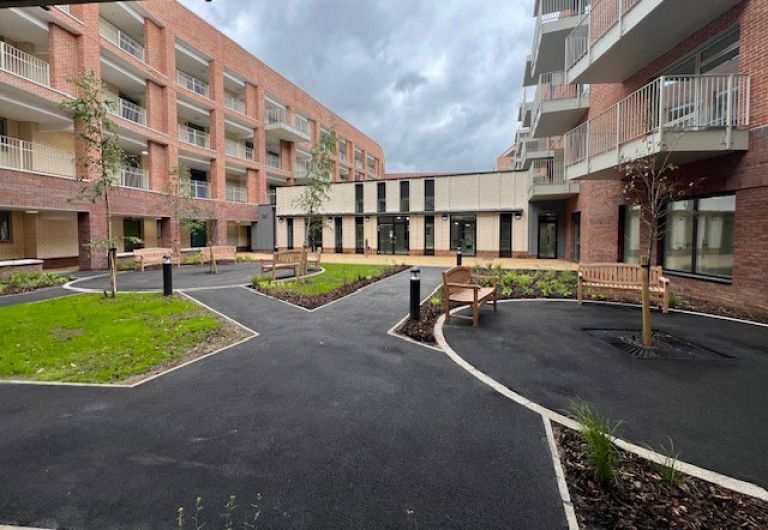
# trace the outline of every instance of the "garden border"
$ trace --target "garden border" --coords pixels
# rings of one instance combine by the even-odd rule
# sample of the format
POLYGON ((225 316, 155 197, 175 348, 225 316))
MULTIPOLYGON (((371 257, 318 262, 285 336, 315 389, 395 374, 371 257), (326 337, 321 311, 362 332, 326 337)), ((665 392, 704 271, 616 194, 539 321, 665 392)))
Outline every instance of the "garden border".
MULTIPOLYGON (((448 343, 443 333, 445 316, 441 315, 435 323, 434 334, 437 342, 447 356, 464 370, 503 396, 553 422, 574 430, 579 430, 578 422, 529 399, 497 381, 471 364, 458 354, 448 343)), ((679 460, 676 466, 681 472, 731 490, 763 500, 768 502, 768 490, 750 482, 744 481, 679 460)), ((658 464, 664 464, 666 457, 659 453, 640 446, 618 437, 612 437, 612 441, 622 449, 658 464)), ((567 299, 524 299, 500 300, 499 303, 531 302, 570 302, 577 303, 577 300, 567 299)), ((688 313, 713 318, 722 318, 768 328, 766 324, 701 313, 679 310, 678 312, 688 313)), ((638 307, 640 305, 617 302, 584 301, 586 303, 638 307)), ((454 308, 453 313, 467 308, 454 308)))

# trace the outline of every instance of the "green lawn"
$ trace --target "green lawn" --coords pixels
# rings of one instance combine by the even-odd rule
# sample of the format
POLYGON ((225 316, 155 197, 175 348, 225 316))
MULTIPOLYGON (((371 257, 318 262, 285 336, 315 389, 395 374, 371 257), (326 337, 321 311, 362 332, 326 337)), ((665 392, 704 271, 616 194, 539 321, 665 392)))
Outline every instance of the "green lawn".
POLYGON ((359 279, 375 279, 393 267, 388 265, 342 264, 326 263, 322 265, 326 272, 306 278, 302 283, 292 282, 279 282, 279 288, 290 289, 300 294, 309 296, 325 294, 359 279))
POLYGON ((122 293, 115 299, 104 299, 98 294, 73 296, 37 303, 0 307, 0 378, 96 383, 115 382, 150 371, 153 367, 169 365, 184 359, 197 345, 222 339, 225 327, 221 321, 191 301, 178 297, 167 299, 158 294, 144 294, 122 293))

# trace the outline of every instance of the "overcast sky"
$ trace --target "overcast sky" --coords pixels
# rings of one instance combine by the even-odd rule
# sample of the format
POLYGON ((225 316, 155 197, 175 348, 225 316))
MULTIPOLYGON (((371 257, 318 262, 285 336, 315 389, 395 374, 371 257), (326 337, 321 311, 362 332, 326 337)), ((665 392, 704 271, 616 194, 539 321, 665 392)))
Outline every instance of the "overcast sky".
POLYGON ((530 51, 533 29, 532 0, 213 0, 180 0, 213 25, 379 143, 384 149, 387 172, 420 171, 469 171, 494 169, 495 158, 512 143, 525 58, 530 51))

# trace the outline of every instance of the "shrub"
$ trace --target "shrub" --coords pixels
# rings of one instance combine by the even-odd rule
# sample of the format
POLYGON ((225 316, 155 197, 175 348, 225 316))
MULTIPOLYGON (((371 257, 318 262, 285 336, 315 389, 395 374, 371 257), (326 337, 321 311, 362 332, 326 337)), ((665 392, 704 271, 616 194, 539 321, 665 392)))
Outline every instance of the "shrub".
POLYGON ((520 274, 516 277, 515 281, 517 285, 525 296, 532 296, 534 291, 533 292, 534 277, 528 274, 520 274))
POLYGON ((252 262, 257 260, 254 256, 246 254, 236 254, 236 261, 237 263, 246 262, 252 262))
POLYGON ((126 260, 124 261, 119 261, 117 264, 117 269, 120 271, 128 271, 135 270, 136 266, 136 265, 135 261, 131 260, 126 260))
POLYGON ((593 468, 595 478, 602 486, 607 487, 612 484, 615 473, 615 469, 619 456, 618 452, 612 441, 619 423, 612 425, 595 411, 587 404, 581 404, 575 410, 574 417, 580 426, 580 435, 589 460, 593 468))
POLYGON ((674 293, 670 293, 669 296, 669 306, 672 308, 678 307, 680 303, 680 298, 674 293))
POLYGON ((184 257, 182 261, 184 265, 203 265, 203 256, 199 253, 195 254, 191 254, 184 257))
POLYGON ((0 294, 2 294, 5 290, 7 286, 5 284, 1 283, 0 284, 0 294))
POLYGON ((32 272, 21 271, 11 274, 5 278, 6 286, 3 290, 8 287, 22 291, 54 286, 63 284, 67 282, 69 278, 56 273, 32 272))

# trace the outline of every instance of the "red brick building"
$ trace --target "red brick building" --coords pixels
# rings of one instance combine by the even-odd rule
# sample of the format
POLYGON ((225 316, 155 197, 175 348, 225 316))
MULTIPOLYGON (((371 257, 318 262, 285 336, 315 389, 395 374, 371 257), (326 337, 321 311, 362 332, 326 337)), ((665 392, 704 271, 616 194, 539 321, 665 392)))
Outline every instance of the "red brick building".
POLYGON ((669 151, 672 161, 679 166, 674 178, 697 184, 684 197, 669 204, 664 239, 654 246, 653 261, 663 265, 677 293, 768 314, 768 231, 764 226, 768 196, 768 128, 768 31, 768 3, 758 0, 593 0, 590 7, 580 0, 536 0, 534 46, 526 66, 525 85, 535 86, 535 99, 521 106, 522 128, 518 134, 517 155, 519 167, 543 166, 545 180, 579 183, 578 193, 548 197, 537 210, 555 222, 560 257, 585 262, 636 261, 647 246, 647 231, 635 210, 626 204, 618 164, 645 155, 669 151), (541 150, 542 142, 555 148, 541 150))
MULTIPOLYGON (((191 170, 191 192, 199 206, 213 212, 217 219, 214 241, 243 247, 271 249, 274 243, 273 206, 276 188, 303 181, 311 149, 324 130, 334 129, 340 137, 335 180, 367 180, 384 174, 383 150, 372 140, 174 0, 149 0, 141 2, 116 2, 62 6, 47 10, 37 7, 0 9, 0 261, 39 257, 49 266, 79 262, 82 268, 102 268, 106 262, 102 252, 91 252, 85 243, 105 238, 106 226, 100 203, 71 202, 83 185, 74 179, 85 169, 74 162, 83 142, 73 132, 72 120, 58 105, 72 96, 71 80, 84 71, 94 70, 103 82, 105 92, 115 103, 115 118, 127 160, 120 177, 122 187, 115 192, 113 227, 117 236, 139 236, 147 246, 167 245, 178 236, 178 228, 171 225, 168 203, 163 196, 172 170, 183 164, 191 170)), ((195 234, 181 245, 199 245, 203 235, 195 234)), ((130 250, 128 239, 118 250, 130 250)))

